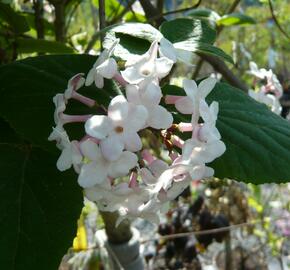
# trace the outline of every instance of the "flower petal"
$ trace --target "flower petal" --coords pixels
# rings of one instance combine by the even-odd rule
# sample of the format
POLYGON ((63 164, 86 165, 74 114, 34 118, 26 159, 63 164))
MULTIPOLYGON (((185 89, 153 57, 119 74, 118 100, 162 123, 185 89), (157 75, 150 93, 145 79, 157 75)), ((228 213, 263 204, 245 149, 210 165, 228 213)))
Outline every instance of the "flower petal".
POLYGON ((194 106, 192 100, 187 96, 186 96, 179 99, 175 102, 175 106, 178 111, 183 114, 192 114, 194 111, 194 106))
POLYGON ((196 82, 194 80, 184 79, 183 82, 183 87, 188 97, 193 101, 195 101, 198 89, 196 82))
POLYGON ((137 164, 138 159, 136 155, 128 151, 124 151, 121 155, 119 159, 115 161, 110 164, 109 172, 109 176, 116 178, 126 176, 132 168, 134 168, 137 164))
POLYGON ((198 88, 198 94, 201 99, 205 99, 205 98, 213 89, 217 81, 215 78, 210 77, 206 79, 199 83, 198 88))
POLYGON ((136 132, 127 132, 123 137, 123 141, 125 145, 125 149, 132 152, 136 152, 142 149, 142 142, 139 136, 136 132))
POLYGON ((98 145, 94 142, 93 141, 88 139, 88 140, 85 141, 80 143, 80 147, 81 151, 85 157, 90 159, 92 161, 97 161, 101 159, 102 158, 102 154, 100 149, 98 145))
POLYGON ((158 105, 160 102, 162 95, 161 88, 157 85, 156 84, 151 82, 152 83, 149 83, 145 89, 138 90, 141 92, 141 102, 146 106, 158 105))
POLYGON ((101 75, 96 72, 95 75, 94 79, 96 87, 100 89, 102 89, 104 86, 104 79, 101 75))
POLYGON ((151 108, 150 108, 149 112, 149 116, 147 122, 148 125, 153 128, 158 129, 165 129, 169 128, 172 124, 173 122, 173 118, 171 114, 163 107, 159 105, 151 108))
POLYGON ((94 82, 95 78, 96 69, 93 67, 94 68, 90 69, 89 73, 87 75, 85 83, 85 86, 89 86, 94 82))
POLYGON ((148 112, 146 108, 142 105, 138 105, 130 104, 129 109, 128 116, 126 120, 126 130, 128 130, 132 132, 136 132, 143 128, 144 128, 145 125, 148 117, 148 112))
POLYGON ((139 68, 138 70, 135 66, 131 66, 122 71, 121 70, 121 74, 126 81, 131 84, 136 84, 140 83, 143 79, 143 78, 139 73, 139 68))
POLYGON ((94 115, 86 121, 85 126, 85 130, 87 134, 98 139, 104 139, 113 129, 113 125, 112 121, 109 117, 101 115, 94 115))
POLYGON ((114 58, 109 58, 96 68, 96 69, 100 75, 101 75, 105 78, 110 79, 114 77, 117 72, 117 64, 114 58))
POLYGON ((115 97, 114 97, 111 101, 108 108, 108 116, 114 121, 123 121, 127 118, 129 107, 128 101, 126 99, 123 95, 119 95, 115 97))
POLYGON ((126 87, 126 95, 128 102, 138 105, 141 104, 140 96, 139 93, 139 89, 137 85, 127 84, 126 87))
POLYGON ((106 180, 108 173, 108 167, 104 162, 100 163, 91 162, 82 166, 81 171, 78 178, 78 182, 81 187, 86 188, 92 187, 97 184, 100 184, 106 180))
POLYGON ((159 51, 161 55, 168 58, 175 63, 177 60, 176 52, 174 47, 172 43, 167 39, 163 37, 160 41, 159 51))
POLYGON ((107 138, 101 141, 100 143, 100 147, 104 158, 110 161, 115 161, 119 159, 124 148, 124 143, 120 140, 120 136, 116 135, 112 135, 107 138))
POLYGON ((159 79, 163 78, 168 75, 174 63, 174 62, 169 59, 166 57, 160 57, 162 58, 158 58, 155 60, 156 70, 157 75, 159 79))
POLYGON ((56 165, 59 171, 64 171, 68 169, 72 166, 72 154, 71 147, 67 146, 69 147, 67 147, 63 149, 61 154, 58 160, 56 165))

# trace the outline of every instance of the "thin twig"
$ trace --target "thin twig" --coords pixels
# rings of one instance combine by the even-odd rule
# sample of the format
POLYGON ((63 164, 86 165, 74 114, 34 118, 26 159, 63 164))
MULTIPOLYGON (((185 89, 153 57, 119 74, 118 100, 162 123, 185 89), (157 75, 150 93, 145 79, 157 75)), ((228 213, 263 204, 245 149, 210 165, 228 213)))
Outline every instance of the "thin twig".
POLYGON ((268 0, 269 5, 270 9, 271 15, 276 25, 282 34, 288 39, 290 39, 290 37, 287 32, 283 29, 278 20, 275 14, 272 2, 271 0, 268 0))
MULTIPOLYGON (((99 0, 99 30, 101 30, 106 27, 106 23, 105 6, 105 0, 99 0)), ((102 32, 101 34, 101 40, 100 38, 101 42, 101 47, 104 39, 104 36, 102 32)))
POLYGON ((168 15, 179 13, 190 11, 190 10, 195 9, 201 4, 202 0, 198 0, 198 2, 192 6, 187 8, 177 9, 179 10, 174 10, 163 13, 157 15, 152 17, 149 21, 155 21, 155 20, 165 16, 168 15))
POLYGON ((123 10, 119 15, 114 17, 108 24, 110 25, 114 24, 120 20, 131 8, 132 6, 136 1, 137 0, 129 0, 131 1, 127 1, 127 5, 126 6, 123 10))

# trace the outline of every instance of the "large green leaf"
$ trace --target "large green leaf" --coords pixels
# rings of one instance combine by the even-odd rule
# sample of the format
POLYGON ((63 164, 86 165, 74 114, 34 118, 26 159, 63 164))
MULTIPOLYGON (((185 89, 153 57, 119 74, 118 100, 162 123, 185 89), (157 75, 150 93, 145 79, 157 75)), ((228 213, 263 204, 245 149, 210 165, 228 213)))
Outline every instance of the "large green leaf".
POLYGON ((216 32, 204 21, 185 18, 173 20, 172 21, 164 22, 161 26, 161 32, 164 36, 166 38, 172 42, 175 48, 185 50, 192 52, 199 52, 207 54, 211 54, 221 58, 233 64, 232 58, 222 50, 212 45, 215 40, 216 36, 216 32))
POLYGON ((14 33, 19 34, 29 31, 29 26, 24 16, 21 15, 12 9, 9 4, 0 3, 0 19, 4 20, 4 22, 8 23, 12 29, 13 29, 14 33))
POLYGON ((253 18, 244 14, 240 13, 233 13, 225 15, 216 21, 217 24, 220 25, 228 26, 235 25, 255 24, 256 22, 253 18))
POLYGON ((0 239, 0 261, 1 269, 10 270, 28 270, 41 269, 46 270, 57 269, 61 259, 68 249, 72 245, 72 241, 77 229, 76 222, 81 210, 83 200, 81 191, 77 183, 75 175, 70 171, 63 173, 58 172, 55 165, 56 156, 37 147, 36 148, 19 138, 3 119, 0 119, 1 134, 0 139, 0 167, 1 171, 0 182, 0 210, 1 214, 0 223, 0 228, 1 232, 0 239))
MULTIPOLYGON (((30 58, 0 67, 0 116, 4 117, 17 132, 32 143, 40 146, 55 152, 55 147, 53 143, 46 141, 54 125, 53 116, 54 106, 52 102, 53 96, 57 93, 63 93, 67 86, 67 80, 77 73, 83 72, 87 73, 94 63, 97 57, 87 55, 56 55, 52 56, 45 56, 30 58)), ((79 90, 80 94, 85 94, 95 99, 101 103, 108 104, 113 88, 107 85, 103 90, 98 90, 95 86, 87 87, 79 90)), ((97 109, 89 109, 84 106, 72 106, 79 103, 75 103, 67 109, 73 114, 90 113, 94 113, 97 109)), ((83 135, 76 125, 67 126, 77 137, 83 135)))
POLYGON ((119 42, 114 51, 114 54, 122 59, 126 60, 129 58, 134 57, 134 55, 139 55, 145 53, 148 49, 151 42, 157 39, 158 41, 163 35, 156 29, 149 24, 137 23, 126 23, 124 24, 118 25, 108 30, 103 44, 105 48, 109 48, 114 43, 116 39, 119 39, 119 42))
MULTIPOLYGON (((211 165, 215 170, 215 176, 222 178, 226 177, 242 181, 258 184, 269 182, 283 182, 290 181, 290 126, 289 122, 274 114, 264 105, 257 102, 238 89, 234 88, 227 84, 222 83, 218 83, 208 98, 209 103, 215 100, 219 102, 220 109, 217 126, 226 145, 227 149, 224 155, 214 161, 211 165)), ((184 95, 184 91, 180 88, 175 86, 166 86, 162 89, 167 93, 184 95)), ((182 115, 178 115, 179 120, 185 121, 189 121, 189 117, 182 115)))
POLYGON ((43 40, 39 39, 29 38, 18 38, 17 41, 17 51, 20 53, 33 53, 37 52, 48 53, 57 54, 74 53, 74 49, 62 43, 54 41, 43 40))
POLYGON ((218 13, 210 9, 202 8, 200 9, 194 9, 188 12, 187 15, 194 18, 203 20, 204 19, 209 20, 214 22, 219 19, 220 19, 220 17, 218 13))
POLYGON ((199 20, 187 18, 181 18, 173 20, 162 23, 160 30, 164 37, 171 41, 173 43, 183 42, 185 41, 189 43, 196 44, 197 42, 201 42, 213 44, 216 38, 216 33, 214 29, 209 26, 206 22, 199 20))

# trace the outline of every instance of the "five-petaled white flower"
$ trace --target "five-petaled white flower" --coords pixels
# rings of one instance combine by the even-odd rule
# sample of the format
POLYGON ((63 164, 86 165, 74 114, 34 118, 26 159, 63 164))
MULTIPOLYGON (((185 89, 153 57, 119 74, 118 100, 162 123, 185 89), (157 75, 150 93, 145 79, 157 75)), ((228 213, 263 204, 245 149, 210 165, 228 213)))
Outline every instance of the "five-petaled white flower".
POLYGON ((128 83, 133 84, 138 84, 143 81, 150 82, 154 80, 158 82, 158 80, 166 76, 170 71, 174 62, 166 57, 157 58, 158 46, 158 42, 154 41, 148 51, 137 59, 138 60, 131 63, 127 62, 128 67, 123 71, 121 71, 122 76, 128 83))
POLYGON ((211 92, 214 87, 216 83, 216 79, 210 77, 200 82, 198 86, 194 80, 190 80, 186 79, 183 80, 183 87, 187 95, 187 96, 181 98, 176 101, 175 106, 178 111, 184 114, 192 114, 196 124, 198 119, 199 113, 199 106, 200 100, 205 99, 207 95, 211 92))
POLYGON ((126 94, 128 101, 137 105, 143 105, 147 109, 148 113, 148 117, 146 122, 147 126, 157 129, 167 129, 172 125, 173 119, 172 115, 163 107, 159 105, 162 95, 160 87, 153 82, 151 82, 143 86, 142 83, 138 86, 139 85, 134 85, 128 84, 126 87, 126 94))
POLYGON ((134 152, 141 150, 142 146, 141 140, 137 132, 144 127, 148 116, 148 113, 145 107, 141 105, 135 105, 128 102, 123 95, 119 95, 112 99, 108 108, 108 116, 98 115, 92 116, 85 124, 85 129, 87 134, 93 137, 101 140, 100 147, 105 158, 112 161, 117 160, 124 149, 134 152))
POLYGON ((87 86, 91 85, 94 81, 97 88, 103 88, 104 86, 104 78, 109 79, 113 78, 117 72, 117 64, 115 60, 116 59, 111 58, 111 54, 112 55, 115 48, 119 41, 117 39, 112 45, 110 49, 108 50, 105 49, 99 56, 92 68, 89 72, 86 79, 85 84, 87 86))
POLYGON ((137 165, 137 156, 133 153, 126 151, 122 152, 120 156, 117 160, 113 161, 109 161, 105 159, 99 147, 96 143, 89 139, 79 144, 81 151, 85 158, 84 164, 82 165, 78 180, 78 182, 82 187, 86 188, 95 186, 97 184, 102 184, 105 180, 106 182, 108 177, 115 178, 122 177, 128 174, 130 169, 131 169, 137 165))

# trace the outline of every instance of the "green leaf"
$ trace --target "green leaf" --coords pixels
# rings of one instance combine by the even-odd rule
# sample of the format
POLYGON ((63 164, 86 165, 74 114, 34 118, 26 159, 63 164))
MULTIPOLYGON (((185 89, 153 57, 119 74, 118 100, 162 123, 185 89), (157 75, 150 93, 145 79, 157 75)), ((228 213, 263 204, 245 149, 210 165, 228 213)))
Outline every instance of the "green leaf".
POLYGON ((173 43, 185 42, 195 44, 198 42, 201 42, 213 44, 216 38, 216 34, 215 30, 210 27, 206 22, 199 20, 192 19, 188 18, 181 18, 173 20, 162 23, 160 30, 164 37, 173 43))
MULTIPOLYGON (((215 169, 215 175, 220 178, 229 178, 237 180, 256 184, 260 184, 268 182, 274 182, 278 183, 290 181, 290 172, 289 168, 290 160, 290 126, 289 122, 274 114, 264 105, 255 101, 238 89, 234 88, 227 84, 222 83, 218 83, 212 92, 208 97, 207 101, 210 103, 215 100, 219 102, 220 110, 217 123, 217 127, 227 148, 225 153, 209 165, 215 169)), ((184 90, 175 86, 165 86, 163 89, 164 93, 184 95, 184 90)), ((189 116, 179 115, 175 117, 184 122, 190 122, 189 116)))
POLYGON ((120 39, 119 43, 114 50, 114 54, 124 60, 126 60, 131 57, 142 54, 146 52, 150 46, 151 42, 162 37, 162 34, 156 29, 149 24, 137 23, 125 23, 112 28, 107 32, 104 42, 104 47, 109 49, 116 39, 120 39))
POLYGON ((234 64, 232 57, 219 48, 214 46, 210 44, 204 43, 199 42, 197 46, 196 51, 197 52, 208 54, 210 54, 218 57, 230 63, 234 64))
POLYGON ((72 171, 61 173, 56 170, 55 162, 56 156, 37 147, 33 147, 19 139, 7 124, 0 118, 1 133, 0 142, 0 167, 1 171, 0 182, 0 209, 1 213, 0 226, 1 233, 0 238, 0 264, 2 269, 11 270, 35 270, 40 268, 44 270, 57 269, 61 259, 71 245, 77 229, 76 222, 81 211, 83 199, 81 191, 77 184, 76 177, 72 171), (6 133, 5 137, 2 133, 6 133))
POLYGON ((254 24, 257 22, 251 17, 241 13, 232 13, 223 16, 218 20, 215 22, 219 25, 230 26, 235 25, 239 25, 254 24))
POLYGON ((186 19, 177 19, 168 22, 164 22, 161 26, 161 32, 164 36, 166 38, 172 42, 175 48, 193 52, 198 52, 207 54, 211 54, 221 58, 233 64, 232 58, 220 49, 212 45, 215 40, 216 36, 215 30, 214 30, 206 23, 200 20, 186 19))
MULTIPOLYGON (((52 101, 53 96, 57 93, 63 93, 67 86, 67 80, 77 73, 82 72, 87 73, 96 60, 96 57, 85 55, 53 55, 36 57, 14 62, 14 63, 0 67, 0 116, 4 117, 20 136, 35 144, 53 152, 57 151, 54 143, 46 141, 52 130, 54 123, 53 119, 54 105, 52 101)), ((116 91, 110 85, 106 84, 105 88, 101 90, 94 86, 88 87, 83 87, 79 92, 95 99, 102 104, 108 104, 111 98, 112 91, 116 91)), ((68 113, 77 114, 96 113, 96 109, 90 109, 76 102, 68 106, 68 113)), ((68 129, 75 139, 80 139, 84 134, 78 125, 68 125, 68 129)))
POLYGON ((24 16, 22 16, 18 13, 13 10, 8 4, 0 3, 0 19, 4 20, 4 22, 7 22, 16 34, 20 34, 29 31, 29 26, 24 16))
POLYGON ((17 49, 19 53, 33 53, 38 52, 55 54, 59 54, 72 53, 74 52, 73 48, 69 47, 62 43, 54 41, 43 40, 39 39, 27 38, 18 38, 17 41, 17 49))
POLYGON ((203 20, 204 19, 209 20, 214 22, 219 19, 221 18, 218 13, 210 9, 204 8, 200 9, 195 9, 187 13, 187 16, 193 17, 194 18, 203 20))

